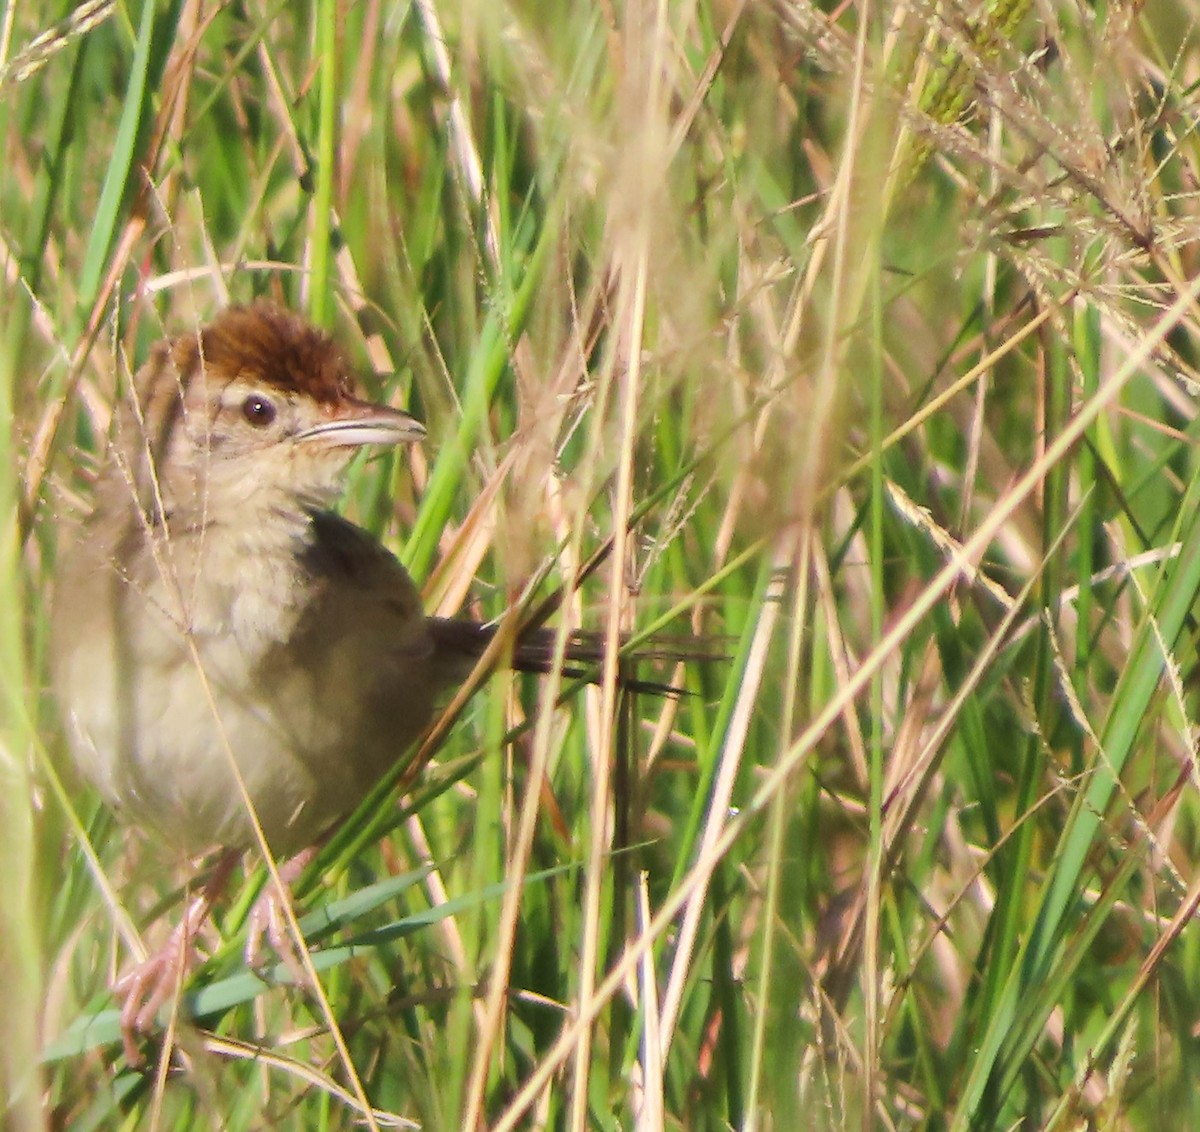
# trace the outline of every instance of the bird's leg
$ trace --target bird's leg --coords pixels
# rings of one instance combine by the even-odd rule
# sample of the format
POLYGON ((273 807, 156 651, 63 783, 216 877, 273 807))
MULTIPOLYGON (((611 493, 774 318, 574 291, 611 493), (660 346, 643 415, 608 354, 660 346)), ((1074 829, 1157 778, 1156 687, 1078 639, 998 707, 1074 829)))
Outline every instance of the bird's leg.
POLYGON ((137 963, 116 981, 114 992, 121 1004, 120 1025, 125 1056, 130 1065, 140 1065, 143 1059, 136 1039, 149 1033, 163 1004, 177 994, 194 962, 193 941, 227 882, 240 857, 240 851, 230 850, 223 853, 201 894, 190 902, 181 921, 172 931, 162 947, 137 963))
POLYGON ((304 986, 308 980, 288 927, 284 901, 290 901, 290 887, 298 879, 317 852, 317 846, 311 846, 278 866, 279 886, 270 879, 252 907, 247 923, 245 954, 247 965, 260 973, 267 964, 263 946, 264 938, 286 966, 298 986, 304 986))

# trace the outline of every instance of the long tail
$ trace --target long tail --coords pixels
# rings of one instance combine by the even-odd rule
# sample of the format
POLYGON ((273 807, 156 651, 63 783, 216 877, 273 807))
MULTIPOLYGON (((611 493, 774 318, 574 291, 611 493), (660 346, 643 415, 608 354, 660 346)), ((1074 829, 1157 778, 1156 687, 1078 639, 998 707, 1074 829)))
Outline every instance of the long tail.
MULTIPOLYGON (((681 690, 666 684, 641 681, 632 674, 638 662, 651 661, 666 663, 722 660, 728 657, 716 647, 720 642, 710 638, 686 637, 659 637, 635 650, 632 656, 623 659, 619 678, 621 685, 631 690, 665 694, 678 694, 681 690)), ((428 619, 428 627, 439 655, 469 661, 478 660, 495 636, 496 626, 465 620, 434 617, 428 619)), ((598 683, 605 654, 605 637, 599 632, 577 631, 568 636, 562 668, 563 675, 598 683)), ((557 632, 551 628, 531 628, 522 632, 515 643, 510 662, 513 670, 548 674, 554 666, 557 632)))

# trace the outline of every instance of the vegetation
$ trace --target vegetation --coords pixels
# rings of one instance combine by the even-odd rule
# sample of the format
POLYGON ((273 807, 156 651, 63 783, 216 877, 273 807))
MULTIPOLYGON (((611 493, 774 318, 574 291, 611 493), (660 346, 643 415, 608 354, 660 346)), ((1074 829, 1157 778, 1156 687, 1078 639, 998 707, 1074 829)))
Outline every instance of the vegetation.
POLYGON ((1 510, 0 609, 3 1056, 11 1127, 325 1127, 725 1129, 1198 1127, 1200 815, 1195 749, 1199 505, 1196 37, 1182 6, 1020 2, 558 4, 94 0, 76 9, 8 2, 0 30, 1 510), (496 675, 462 708, 422 774, 371 800, 296 890, 324 995, 258 981, 242 960, 245 910, 262 878, 255 861, 200 946, 206 958, 144 1068, 124 1064, 109 986, 143 936, 152 945, 178 918, 198 872, 115 822, 65 762, 45 673, 56 523, 83 498, 114 400, 154 339, 191 328, 224 304, 266 294, 304 311, 346 343, 371 394, 414 409, 431 432, 421 449, 356 467, 344 508, 387 540, 424 584, 429 608, 495 617, 563 590, 562 621, 605 631, 720 634, 728 660, 649 675, 687 687, 676 699, 496 675), (603 548, 604 563, 576 586, 580 565, 603 548))

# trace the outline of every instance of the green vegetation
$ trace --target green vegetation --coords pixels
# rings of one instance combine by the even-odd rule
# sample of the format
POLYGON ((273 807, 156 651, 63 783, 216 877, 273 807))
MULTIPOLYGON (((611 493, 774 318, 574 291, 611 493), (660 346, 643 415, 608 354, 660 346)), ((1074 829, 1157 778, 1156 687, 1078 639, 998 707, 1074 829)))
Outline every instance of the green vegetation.
POLYGON ((1 28, 0 345, 0 687, 0 960, 9 1127, 109 1127, 336 1128, 411 1120, 426 1128, 724 1129, 1200 1127, 1199 785, 1195 758, 1200 517, 1196 408, 1200 384, 1195 31, 1176 5, 686 3, 456 5, 98 0, 72 11, 9 2, 1 28), (113 401, 152 341, 260 294, 289 303, 339 335, 373 395, 414 409, 431 432, 421 449, 356 466, 344 507, 387 540, 424 584, 429 608, 493 617, 566 588, 562 617, 587 627, 723 634, 728 661, 648 674, 688 688, 669 701, 497 674, 463 708, 420 779, 373 798, 299 885, 298 906, 339 1041, 314 993, 256 981, 242 960, 243 918, 263 873, 253 861, 207 935, 167 1059, 124 1065, 109 987, 137 932, 153 945, 179 917, 198 872, 117 825, 66 763, 46 682, 46 608, 54 597, 55 522, 81 504, 113 401), (611 538, 609 558, 576 589, 577 568, 611 538))

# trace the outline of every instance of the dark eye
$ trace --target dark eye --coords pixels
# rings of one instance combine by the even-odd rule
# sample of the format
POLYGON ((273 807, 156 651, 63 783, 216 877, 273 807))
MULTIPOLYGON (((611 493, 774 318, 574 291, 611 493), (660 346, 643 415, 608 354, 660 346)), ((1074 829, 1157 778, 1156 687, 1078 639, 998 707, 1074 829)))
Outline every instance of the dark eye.
POLYGON ((246 421, 253 426, 260 428, 268 426, 273 422, 276 416, 276 408, 270 400, 258 394, 250 394, 244 401, 242 405, 242 413, 246 421))

